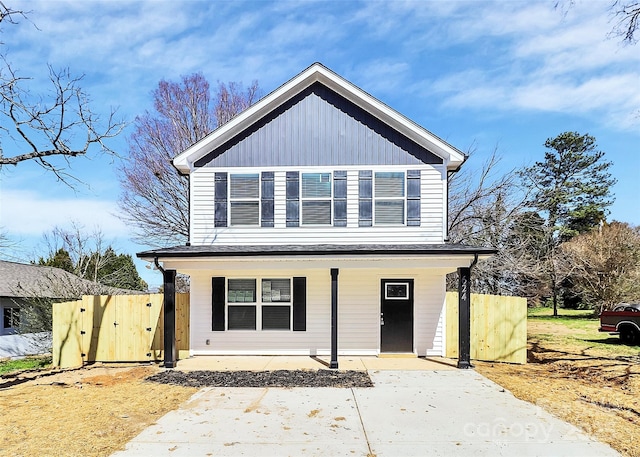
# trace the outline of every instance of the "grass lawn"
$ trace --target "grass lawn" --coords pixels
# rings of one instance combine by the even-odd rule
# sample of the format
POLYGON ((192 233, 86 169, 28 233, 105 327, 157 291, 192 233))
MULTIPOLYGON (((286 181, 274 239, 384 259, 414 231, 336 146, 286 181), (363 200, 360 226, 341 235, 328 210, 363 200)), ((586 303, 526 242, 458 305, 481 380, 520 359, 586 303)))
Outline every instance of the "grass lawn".
POLYGON ((26 357, 28 358, 14 360, 0 361, 0 375, 8 374, 28 370, 35 370, 47 368, 51 367, 51 357, 26 357))
POLYGON ((558 316, 554 318, 552 308, 529 308, 528 313, 528 331, 529 341, 547 342, 554 345, 565 346, 596 356, 614 357, 639 355, 639 347, 621 345, 618 334, 612 334, 597 331, 600 325, 599 318, 593 315, 593 311, 587 310, 559 309, 558 316))
POLYGON ((529 310, 527 326, 528 332, 528 364, 519 365, 478 362, 474 365, 478 371, 506 388, 516 396, 528 401, 577 426, 596 438, 607 443, 626 456, 640 456, 636 441, 640 433, 640 348, 621 344, 618 336, 599 332, 599 320, 591 311, 559 309, 559 317, 554 317, 551 308, 535 308, 529 310))

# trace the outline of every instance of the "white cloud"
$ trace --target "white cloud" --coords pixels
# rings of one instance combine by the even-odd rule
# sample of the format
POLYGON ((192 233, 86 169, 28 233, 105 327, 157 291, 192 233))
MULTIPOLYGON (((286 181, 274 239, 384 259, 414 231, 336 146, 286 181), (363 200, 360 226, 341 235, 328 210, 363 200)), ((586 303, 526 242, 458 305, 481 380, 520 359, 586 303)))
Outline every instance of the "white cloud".
POLYGON ((56 227, 67 228, 71 222, 77 222, 89 231, 100 229, 106 238, 121 237, 129 237, 130 229, 114 215, 118 211, 115 202, 95 199, 75 198, 54 199, 30 190, 22 190, 2 189, 2 203, 0 209, 0 217, 2 228, 12 235, 25 236, 39 236, 45 233, 49 233, 56 227))
POLYGON ((470 10, 469 16, 482 12, 482 20, 472 20, 466 16, 455 26, 460 32, 453 39, 465 38, 470 41, 475 38, 474 47, 485 52, 474 59, 469 57, 464 67, 433 78, 420 85, 441 94, 445 106, 451 108, 502 111, 528 111, 555 112, 600 118, 602 123, 618 130, 636 130, 640 121, 636 115, 640 101, 640 55, 635 47, 621 45, 618 41, 606 38, 610 27, 605 8, 599 3, 578 3, 565 15, 547 5, 518 3, 499 4, 489 9, 486 3, 470 10))

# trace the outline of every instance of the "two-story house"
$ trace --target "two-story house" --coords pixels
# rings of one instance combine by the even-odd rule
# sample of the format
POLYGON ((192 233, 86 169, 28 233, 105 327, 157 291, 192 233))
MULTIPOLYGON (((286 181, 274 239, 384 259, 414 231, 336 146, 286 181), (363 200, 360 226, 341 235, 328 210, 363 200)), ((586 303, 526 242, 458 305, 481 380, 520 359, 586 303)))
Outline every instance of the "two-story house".
POLYGON ((174 166, 190 179, 190 239, 187 245, 138 253, 139 257, 153 261, 165 271, 166 366, 175 366, 175 351, 172 347, 172 297, 176 271, 190 276, 190 351, 192 355, 331 355, 331 367, 338 367, 338 355, 378 355, 382 353, 407 353, 419 356, 444 356, 445 326, 445 275, 459 268, 468 287, 468 269, 481 256, 490 255, 492 250, 447 243, 447 179, 464 163, 465 154, 323 66, 316 63, 173 159, 174 166))

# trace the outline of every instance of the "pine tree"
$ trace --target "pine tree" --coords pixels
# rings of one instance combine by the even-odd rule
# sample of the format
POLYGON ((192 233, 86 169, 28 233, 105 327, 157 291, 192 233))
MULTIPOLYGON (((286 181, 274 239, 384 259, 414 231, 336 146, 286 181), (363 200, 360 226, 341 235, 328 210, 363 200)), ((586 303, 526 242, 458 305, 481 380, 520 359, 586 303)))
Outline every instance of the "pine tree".
POLYGON ((528 206, 537 212, 544 220, 544 241, 541 246, 541 281, 548 281, 553 301, 554 316, 557 316, 557 308, 560 286, 567 278, 563 276, 558 266, 558 248, 561 243, 568 240, 581 233, 585 233, 606 219, 608 208, 613 202, 611 187, 617 182, 608 171, 612 163, 604 160, 604 152, 597 150, 595 138, 587 134, 582 135, 577 132, 565 132, 554 138, 548 138, 544 145, 547 149, 544 160, 524 169, 520 174, 524 185, 532 189, 531 198, 528 202, 528 206))

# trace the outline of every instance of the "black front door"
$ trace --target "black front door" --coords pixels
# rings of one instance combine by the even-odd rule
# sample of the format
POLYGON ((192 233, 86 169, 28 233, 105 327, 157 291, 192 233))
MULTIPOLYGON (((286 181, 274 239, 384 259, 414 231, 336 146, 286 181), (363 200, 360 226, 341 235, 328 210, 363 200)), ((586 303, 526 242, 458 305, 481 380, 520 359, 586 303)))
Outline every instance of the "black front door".
POLYGON ((380 348, 381 352, 391 352, 398 353, 413 352, 413 280, 394 280, 381 280, 381 313, 380 317, 381 333, 381 339, 380 348))

